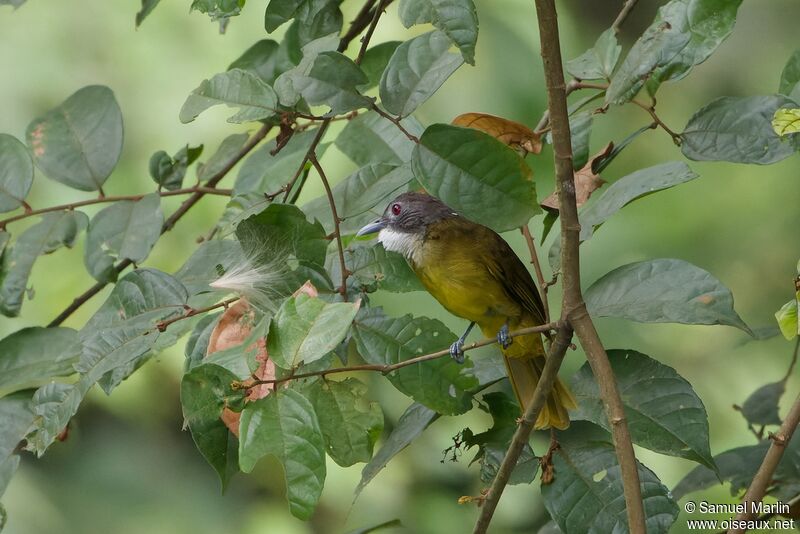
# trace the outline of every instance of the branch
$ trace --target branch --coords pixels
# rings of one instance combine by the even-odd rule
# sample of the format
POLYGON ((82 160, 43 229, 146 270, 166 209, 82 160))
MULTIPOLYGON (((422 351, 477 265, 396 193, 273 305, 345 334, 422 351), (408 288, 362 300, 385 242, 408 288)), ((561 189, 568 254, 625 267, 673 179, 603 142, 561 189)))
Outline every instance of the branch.
POLYGON ((340 264, 341 276, 341 284, 339 291, 345 301, 347 301, 347 293, 346 284, 349 273, 346 266, 344 256, 340 228, 340 220, 330 185, 322 167, 319 162, 314 152, 310 152, 310 158, 312 165, 316 168, 324 187, 328 200, 334 224, 334 236, 336 240, 340 264))
POLYGON ((530 252, 531 262, 534 266, 537 278, 540 296, 541 299, 544 306, 545 318, 546 323, 550 321, 549 307, 547 297, 547 290, 548 284, 544 279, 543 274, 536 249, 534 241, 527 223, 520 228, 530 252))
MULTIPOLYGON (((120 201, 137 201, 142 199, 147 194, 140 194, 136 195, 102 196, 77 202, 58 205, 40 209, 34 210, 28 206, 24 213, 1 220, 0 221, 0 228, 4 228, 7 224, 45 213, 76 209, 84 206, 102 203, 108 203, 120 201)), ((232 190, 228 189, 220 189, 211 187, 197 186, 169 191, 158 191, 159 196, 166 197, 197 193, 227 196, 232 195, 232 190)))
POLYGON ((239 300, 241 297, 234 297, 203 308, 194 308, 187 306, 185 308, 185 314, 161 321, 155 324, 155 328, 160 332, 164 332, 173 323, 204 313, 220 308, 224 308, 227 309, 229 305, 239 300))
MULTIPOLYGON (((293 380, 314 377, 322 377, 332 374, 360 371, 370 371, 379 372, 385 375, 399 369, 427 361, 451 355, 449 347, 439 351, 419 356, 393 364, 368 364, 327 369, 319 371, 296 374, 281 378, 249 381, 236 383, 238 388, 247 389, 264 384, 278 384, 293 380)), ((542 333, 565 327, 564 323, 549 323, 544 325, 524 328, 509 333, 510 338, 537 333, 542 333)), ((465 352, 497 343, 497 338, 488 338, 473 343, 461 349, 465 352)))
POLYGON ((611 27, 615 34, 619 34, 622 25, 627 17, 631 11, 635 6, 638 0, 625 0, 625 1, 621 10, 611 27))
POLYGON ((580 285, 579 235, 580 229, 576 202, 566 90, 563 73, 555 4, 555 0, 535 0, 538 19, 551 122, 557 186, 560 201, 561 237, 561 257, 563 292, 562 317, 568 320, 580 340, 597 382, 611 428, 614 445, 621 470, 629 529, 636 534, 646 531, 643 505, 637 465, 622 403, 608 358, 583 301, 580 285))
MULTIPOLYGON (((206 188, 214 188, 240 160, 244 158, 255 146, 263 140, 272 128, 272 125, 264 124, 248 141, 236 155, 221 169, 207 181, 206 188)), ((47 326, 52 327, 59 325, 86 302, 103 289, 108 284, 105 282, 98 282, 79 296, 55 318, 47 326)), ((206 193, 198 190, 185 200, 180 206, 164 223, 161 230, 162 235, 171 230, 174 226, 206 193)), ((133 263, 130 259, 124 259, 114 267, 114 272, 118 274, 133 263)))
MULTIPOLYGON (((771 444, 742 501, 745 510, 736 515, 737 524, 753 519, 755 515, 752 506, 757 503, 761 502, 776 470, 797 426, 800 422, 800 395, 798 395, 785 419, 776 434, 770 434, 771 444)), ((798 336, 794 349, 793 360, 797 358, 800 347, 800 336, 798 336)), ((728 533, 743 533, 745 529, 731 528, 728 533)))
POLYGON ((400 118, 392 116, 392 115, 382 110, 377 104, 373 103, 372 109, 381 116, 391 122, 410 140, 416 144, 419 144, 419 139, 406 130, 403 126, 400 118))
POLYGON ((572 336, 572 330, 570 326, 562 323, 550 348, 542 374, 536 387, 532 398, 523 415, 493 482, 482 502, 480 515, 472 534, 482 534, 486 533, 500 498, 517 464, 519 457, 527 443, 534 424, 551 391, 572 336))

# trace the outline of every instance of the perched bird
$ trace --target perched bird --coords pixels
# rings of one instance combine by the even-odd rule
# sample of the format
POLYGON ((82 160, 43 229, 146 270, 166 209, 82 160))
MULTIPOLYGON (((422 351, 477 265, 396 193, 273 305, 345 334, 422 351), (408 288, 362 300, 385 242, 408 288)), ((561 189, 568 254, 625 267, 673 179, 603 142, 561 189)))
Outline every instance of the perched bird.
MULTIPOLYGON (((423 193, 409 192, 400 195, 390 203, 380 218, 362 228, 357 235, 377 234, 385 249, 402 254, 428 291, 452 314, 470 321, 470 325, 461 337, 450 348, 451 355, 459 362, 463 361, 463 344, 472 327, 477 324, 485 336, 497 338, 502 347, 507 373, 522 409, 530 402, 545 362, 545 353, 541 336, 537 333, 509 339, 509 331, 545 323, 542 301, 529 272, 507 243, 493 230, 465 218, 434 197, 423 193)), ((557 380, 551 393, 535 424, 536 429, 552 427, 562 429, 570 425, 567 410, 577 407, 573 396, 561 381, 557 380)))

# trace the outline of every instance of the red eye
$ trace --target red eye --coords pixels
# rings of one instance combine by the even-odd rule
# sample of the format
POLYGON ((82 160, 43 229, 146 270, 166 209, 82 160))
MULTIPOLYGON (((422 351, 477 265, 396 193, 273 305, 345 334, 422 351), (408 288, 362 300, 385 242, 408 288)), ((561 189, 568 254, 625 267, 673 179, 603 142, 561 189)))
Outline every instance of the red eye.
POLYGON ((391 208, 392 213, 396 216, 400 214, 401 212, 401 205, 397 203, 396 203, 392 205, 391 208))

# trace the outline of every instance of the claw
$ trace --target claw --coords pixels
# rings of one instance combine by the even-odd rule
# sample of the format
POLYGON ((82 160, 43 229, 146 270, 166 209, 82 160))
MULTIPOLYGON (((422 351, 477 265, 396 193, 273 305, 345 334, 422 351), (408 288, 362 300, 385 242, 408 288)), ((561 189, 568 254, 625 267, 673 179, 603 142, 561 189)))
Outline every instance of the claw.
POLYGON ((509 329, 508 324, 504 324, 499 331, 497 335, 497 342, 501 345, 503 349, 507 349, 512 343, 513 339, 509 337, 509 329))
POLYGON ((464 339, 459 339, 450 346, 449 352, 453 360, 459 364, 463 363, 465 359, 465 355, 462 349, 464 345, 464 339))

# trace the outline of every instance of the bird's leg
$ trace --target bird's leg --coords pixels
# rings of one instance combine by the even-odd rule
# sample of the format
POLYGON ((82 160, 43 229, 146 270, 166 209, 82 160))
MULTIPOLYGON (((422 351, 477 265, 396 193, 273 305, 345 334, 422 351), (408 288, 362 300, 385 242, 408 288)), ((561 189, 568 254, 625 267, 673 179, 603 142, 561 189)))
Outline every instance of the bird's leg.
POLYGON ((464 362, 464 353, 462 349, 465 343, 467 337, 474 326, 476 322, 470 322, 470 323, 463 335, 458 338, 450 347, 449 351, 451 356, 456 362, 460 364, 464 362))
POLYGON ((503 349, 507 349, 511 345, 513 341, 509 336, 509 330, 508 323, 505 323, 498 332, 497 337, 497 342, 501 345, 503 349))

